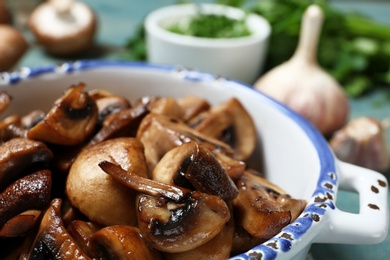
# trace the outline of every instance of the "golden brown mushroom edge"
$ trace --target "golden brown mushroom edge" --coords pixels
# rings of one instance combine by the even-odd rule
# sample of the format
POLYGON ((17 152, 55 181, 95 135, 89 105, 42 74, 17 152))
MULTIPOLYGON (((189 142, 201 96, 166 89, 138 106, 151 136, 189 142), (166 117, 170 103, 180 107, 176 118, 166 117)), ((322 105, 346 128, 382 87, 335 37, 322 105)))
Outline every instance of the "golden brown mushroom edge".
MULTIPOLYGON (((250 116, 238 99, 233 98, 217 105, 212 105, 202 98, 191 96, 178 98, 154 96, 142 97, 131 103, 132 97, 125 97, 100 89, 86 90, 86 85, 82 83, 68 87, 48 111, 31 111, 24 115, 12 115, 0 121, 0 169, 0 241, 7 249, 0 252, 0 259, 18 258, 23 259, 150 259, 225 259, 242 252, 273 237, 284 227, 296 219, 307 203, 299 198, 292 198, 276 185, 263 178, 260 172, 249 167, 245 160, 252 156, 257 137, 255 126, 250 116)), ((3 92, 0 99, 0 111, 5 111, 13 99, 3 92)))

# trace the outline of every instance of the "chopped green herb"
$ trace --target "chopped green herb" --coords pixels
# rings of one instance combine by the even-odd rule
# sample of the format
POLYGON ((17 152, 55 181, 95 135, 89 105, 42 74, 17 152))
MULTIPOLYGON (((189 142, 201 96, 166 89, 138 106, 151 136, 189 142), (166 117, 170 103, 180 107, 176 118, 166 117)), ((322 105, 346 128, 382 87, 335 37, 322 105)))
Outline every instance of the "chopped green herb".
POLYGON ((206 38, 234 38, 246 36, 250 35, 251 33, 247 27, 244 19, 240 20, 230 18, 223 15, 207 14, 199 12, 196 16, 189 21, 188 25, 184 25, 177 23, 167 28, 170 31, 179 34, 192 36, 206 38))

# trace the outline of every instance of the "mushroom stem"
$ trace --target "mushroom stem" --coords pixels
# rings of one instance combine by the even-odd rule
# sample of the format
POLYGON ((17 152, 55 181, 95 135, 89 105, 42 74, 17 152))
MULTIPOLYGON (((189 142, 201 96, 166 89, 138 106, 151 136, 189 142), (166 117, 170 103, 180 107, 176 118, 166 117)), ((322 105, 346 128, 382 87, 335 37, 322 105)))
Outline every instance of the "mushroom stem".
POLYGON ((74 0, 49 0, 58 14, 65 14, 69 12, 70 11, 73 4, 74 0))
POLYGON ((141 177, 124 170, 120 166, 107 161, 103 161, 99 163, 99 167, 105 172, 118 181, 125 185, 142 193, 147 194, 151 196, 162 196, 170 199, 176 202, 183 200, 183 198, 190 194, 190 190, 184 188, 166 184, 141 177))

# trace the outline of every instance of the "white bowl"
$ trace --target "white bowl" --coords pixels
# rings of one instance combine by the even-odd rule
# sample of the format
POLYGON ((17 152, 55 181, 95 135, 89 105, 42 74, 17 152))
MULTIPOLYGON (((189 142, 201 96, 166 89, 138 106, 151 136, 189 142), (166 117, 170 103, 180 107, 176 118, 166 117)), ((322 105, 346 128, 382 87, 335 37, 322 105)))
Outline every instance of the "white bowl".
POLYGON ((234 257, 234 259, 249 259, 250 254, 262 255, 263 259, 305 259, 311 244, 319 242, 325 243, 373 244, 383 241, 387 235, 389 217, 387 204, 388 186, 386 178, 380 173, 338 161, 322 136, 310 123, 283 105, 245 85, 191 70, 179 70, 169 66, 160 66, 142 63, 80 61, 73 63, 66 63, 60 66, 51 66, 39 68, 26 68, 18 72, 0 74, 0 88, 10 93, 14 98, 6 114, 25 113, 34 109, 48 109, 54 100, 59 97, 68 86, 81 82, 86 83, 89 89, 102 88, 127 97, 132 101, 142 96, 153 95, 179 97, 192 94, 205 98, 213 104, 220 103, 232 97, 238 98, 253 117, 259 136, 255 160, 262 161, 267 178, 284 189, 296 198, 305 199, 308 203, 303 213, 291 224, 285 227, 279 234, 244 254, 234 257), (354 190, 359 194, 360 212, 356 214, 341 211, 336 205, 336 201, 338 189, 354 190))
POLYGON ((255 14, 246 14, 243 10, 227 6, 214 4, 178 4, 180 5, 167 6, 156 10, 152 12, 146 17, 144 25, 145 25, 147 45, 148 61, 154 63, 180 65, 194 69, 211 72, 228 78, 245 82, 251 84, 260 76, 266 56, 271 27, 267 20, 260 16, 255 14), (218 39, 197 37, 182 35, 170 32, 166 28, 180 21, 182 22, 189 19, 197 14, 198 6, 206 13, 211 14, 225 15, 228 17, 236 19, 245 19, 247 25, 252 34, 246 37, 218 39))

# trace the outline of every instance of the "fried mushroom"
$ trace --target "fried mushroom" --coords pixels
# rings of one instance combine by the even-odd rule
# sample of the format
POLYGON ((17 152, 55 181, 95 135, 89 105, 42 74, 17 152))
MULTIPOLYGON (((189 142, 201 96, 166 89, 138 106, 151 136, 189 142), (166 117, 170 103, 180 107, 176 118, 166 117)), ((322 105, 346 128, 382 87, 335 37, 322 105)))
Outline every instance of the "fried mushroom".
POLYGON ((198 131, 208 136, 219 139, 233 147, 237 152, 235 158, 239 160, 245 160, 251 156, 255 148, 257 137, 256 129, 252 118, 239 100, 235 98, 231 98, 230 100, 213 107, 208 111, 194 118, 188 123, 196 126, 193 127, 198 131))
POLYGON ((227 201, 234 199, 237 196, 238 192, 237 188, 211 152, 202 145, 195 142, 190 142, 174 148, 164 155, 155 168, 152 174, 152 179, 161 182, 169 184, 173 184, 198 190, 205 193, 218 196, 227 201))
POLYGON ((162 183, 137 176, 129 172, 124 170, 119 166, 103 160, 99 165, 104 171, 122 183, 139 192, 137 196, 137 208, 138 226, 145 240, 154 248, 160 251, 167 252, 182 252, 193 249, 206 243, 216 236, 224 227, 231 217, 229 209, 224 200, 217 196, 207 194, 197 191, 192 191, 179 187, 162 183))
POLYGON ((85 85, 81 82, 80 84, 72 86, 64 93, 64 95, 55 101, 54 105, 42 121, 41 121, 27 132, 27 137, 31 139, 59 145, 71 146, 80 144, 90 137, 95 128, 98 116, 98 111, 95 101, 84 91, 85 85))
POLYGON ((108 140, 82 150, 72 165, 69 172, 66 182, 66 193, 71 204, 92 221, 101 225, 116 225, 120 224, 127 225, 135 225, 137 221, 135 209, 135 191, 128 188, 115 180, 100 169, 98 165, 101 161, 106 160, 120 165, 125 169, 132 172, 136 175, 147 177, 147 170, 143 150, 143 146, 139 141, 134 138, 128 138, 122 137, 108 140))

